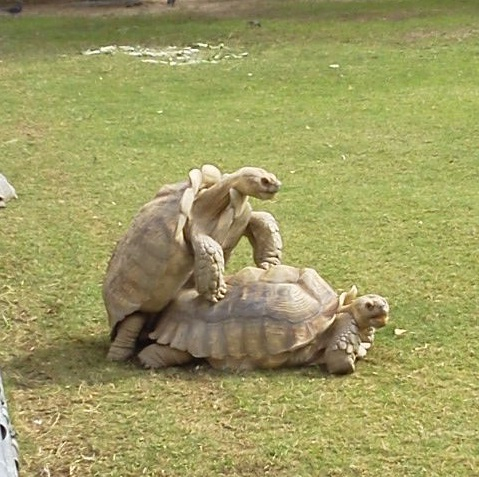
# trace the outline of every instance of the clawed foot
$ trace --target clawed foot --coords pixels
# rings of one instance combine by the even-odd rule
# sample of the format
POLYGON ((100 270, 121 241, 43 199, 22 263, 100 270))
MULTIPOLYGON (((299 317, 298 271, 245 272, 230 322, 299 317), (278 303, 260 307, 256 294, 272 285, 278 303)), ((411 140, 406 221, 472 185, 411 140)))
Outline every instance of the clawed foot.
POLYGON ((127 347, 129 348, 118 346, 113 343, 110 348, 107 355, 107 359, 111 361, 126 361, 132 357, 134 353, 134 349, 127 347))
POLYGON ((147 369, 155 369, 166 366, 164 365, 160 352, 161 348, 158 344, 154 343, 141 350, 138 354, 138 358, 142 366, 147 369))
POLYGON ((371 343, 367 342, 361 342, 356 351, 356 355, 357 359, 364 359, 367 353, 367 352, 371 346, 371 343))
POLYGON ((141 364, 148 369, 156 369, 171 366, 175 366, 184 364, 192 360, 192 356, 187 352, 174 349, 164 345, 160 345, 156 343, 153 343, 139 352, 138 357, 141 364))
POLYGON ((265 261, 261 262, 260 266, 259 267, 263 269, 267 270, 274 266, 276 266, 281 264, 281 260, 277 258, 273 257, 269 259, 268 259, 265 261))
POLYGON ((214 303, 215 303, 221 300, 225 297, 227 290, 226 284, 222 278, 221 277, 216 285, 216 286, 210 288, 204 295, 206 299, 214 303))

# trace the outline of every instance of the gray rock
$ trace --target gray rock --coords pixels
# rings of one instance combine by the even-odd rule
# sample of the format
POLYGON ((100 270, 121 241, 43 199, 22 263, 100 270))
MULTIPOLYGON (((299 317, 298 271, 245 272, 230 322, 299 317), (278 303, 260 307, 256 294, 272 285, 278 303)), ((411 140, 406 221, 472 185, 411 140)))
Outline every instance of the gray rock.
POLYGON ((13 198, 17 199, 18 197, 14 188, 8 181, 4 175, 0 173, 0 207, 6 207, 6 202, 13 198))

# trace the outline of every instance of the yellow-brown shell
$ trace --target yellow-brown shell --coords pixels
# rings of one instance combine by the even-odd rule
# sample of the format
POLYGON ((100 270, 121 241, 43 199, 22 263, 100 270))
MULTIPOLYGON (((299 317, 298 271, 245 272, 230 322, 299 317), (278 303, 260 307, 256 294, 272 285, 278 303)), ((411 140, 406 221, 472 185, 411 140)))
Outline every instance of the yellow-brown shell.
POLYGON ((113 337, 115 336, 117 325, 127 316, 137 311, 157 312, 164 308, 176 295, 188 279, 193 271, 194 259, 183 235, 183 230, 188 219, 194 199, 202 189, 210 187, 221 178, 221 173, 215 166, 205 165, 200 169, 194 169, 190 171, 188 180, 180 183, 164 185, 154 198, 140 209, 129 228, 117 244, 109 262, 103 284, 103 296, 113 337))
POLYGON ((228 290, 224 299, 215 304, 208 302, 193 290, 185 290, 164 310, 155 330, 149 336, 158 343, 180 350, 185 351, 198 358, 209 358, 221 360, 225 358, 241 359, 245 357, 250 357, 257 360, 302 348, 331 326, 338 306, 338 295, 313 269, 300 269, 283 265, 279 265, 266 270, 248 267, 227 280, 228 290))

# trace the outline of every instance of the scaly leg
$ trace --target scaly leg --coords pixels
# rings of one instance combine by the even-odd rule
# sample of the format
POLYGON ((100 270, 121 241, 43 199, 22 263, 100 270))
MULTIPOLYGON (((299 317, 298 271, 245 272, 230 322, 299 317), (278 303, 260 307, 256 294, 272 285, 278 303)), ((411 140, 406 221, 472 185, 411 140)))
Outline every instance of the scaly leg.
POLYGON ((155 343, 144 348, 138 355, 139 360, 144 367, 154 369, 172 366, 178 366, 192 361, 193 357, 192 355, 186 352, 174 349, 168 346, 155 343))
POLYGON ((349 374, 355 372, 355 358, 354 354, 349 354, 342 350, 337 349, 335 350, 326 350, 324 357, 324 361, 326 365, 327 371, 332 374, 349 374))
POLYGON ((191 240, 194 249, 195 261, 194 272, 197 291, 207 299, 215 303, 225 297, 226 290, 226 285, 224 281, 224 257, 222 248, 215 240, 208 236, 203 234, 196 234, 191 240))
POLYGON ((114 361, 125 361, 133 355, 136 345, 137 340, 143 327, 146 322, 146 318, 144 314, 138 313, 134 313, 126 318, 118 324, 117 332, 111 344, 107 357, 107 359, 114 361))
POLYGON ((281 264, 282 250, 283 246, 278 224, 274 216, 267 212, 257 211, 253 211, 245 233, 253 248, 254 260, 257 266, 261 268, 267 269, 272 266, 281 264))

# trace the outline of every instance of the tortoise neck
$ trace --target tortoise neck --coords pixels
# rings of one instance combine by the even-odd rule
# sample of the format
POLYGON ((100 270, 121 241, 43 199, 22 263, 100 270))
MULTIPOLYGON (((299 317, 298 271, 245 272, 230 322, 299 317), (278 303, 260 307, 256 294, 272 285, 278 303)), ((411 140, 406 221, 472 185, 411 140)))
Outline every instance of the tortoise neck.
POLYGON ((234 199, 235 207, 242 207, 247 197, 239 192, 235 187, 239 184, 241 177, 238 171, 232 174, 226 175, 217 183, 201 192, 194 205, 195 213, 202 216, 215 217, 219 215, 223 211, 231 204, 232 198, 231 189, 235 189, 234 199))

